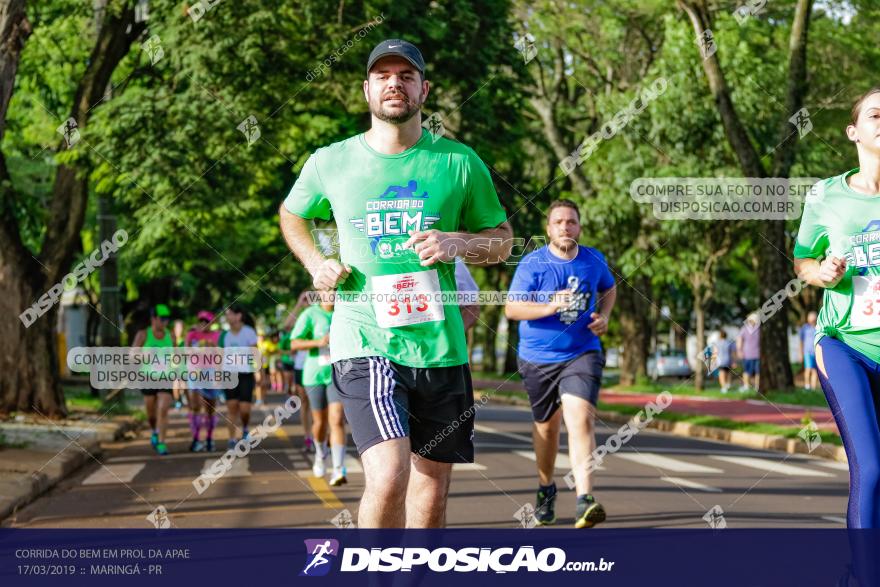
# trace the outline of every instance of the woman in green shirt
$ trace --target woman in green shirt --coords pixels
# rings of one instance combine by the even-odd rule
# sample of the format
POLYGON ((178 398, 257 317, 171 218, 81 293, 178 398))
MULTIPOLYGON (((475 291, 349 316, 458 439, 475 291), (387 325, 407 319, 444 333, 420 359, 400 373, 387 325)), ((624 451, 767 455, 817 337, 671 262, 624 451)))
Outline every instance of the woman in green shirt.
POLYGON ((857 147, 859 168, 821 182, 805 206, 794 250, 796 272, 803 281, 825 289, 816 327, 815 349, 819 378, 843 440, 850 466, 850 493, 847 522, 849 528, 880 528, 880 392, 880 87, 876 87, 857 100, 853 108, 851 122, 846 129, 847 136, 857 147))

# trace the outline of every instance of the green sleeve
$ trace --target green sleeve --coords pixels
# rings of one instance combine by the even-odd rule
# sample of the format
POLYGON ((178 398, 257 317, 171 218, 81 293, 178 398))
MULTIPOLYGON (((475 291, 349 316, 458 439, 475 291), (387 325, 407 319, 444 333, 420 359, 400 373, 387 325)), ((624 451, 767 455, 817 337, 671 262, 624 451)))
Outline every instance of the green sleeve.
POLYGON ((828 227, 823 223, 819 206, 808 202, 804 209, 793 252, 795 258, 816 258, 824 256, 829 246, 828 227))
POLYGON ((295 324, 291 333, 291 339, 302 340, 312 340, 313 323, 311 310, 307 309, 299 316, 295 324))
POLYGON ((467 184, 465 201, 462 211, 461 224, 467 232, 475 233, 485 229, 495 228, 507 220, 507 215, 500 202, 490 175, 488 168, 474 152, 470 151, 468 155, 466 180, 467 184))
POLYGON ((331 215, 330 203, 325 194, 318 170, 318 152, 309 157, 302 169, 294 185, 284 201, 284 207, 291 213, 307 219, 320 218, 327 221, 331 215))

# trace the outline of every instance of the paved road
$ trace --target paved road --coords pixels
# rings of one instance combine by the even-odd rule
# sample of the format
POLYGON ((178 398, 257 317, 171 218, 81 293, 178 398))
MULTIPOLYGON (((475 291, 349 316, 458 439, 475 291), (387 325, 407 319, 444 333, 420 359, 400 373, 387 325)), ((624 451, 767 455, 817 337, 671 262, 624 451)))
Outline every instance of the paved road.
MULTIPOLYGON (((229 473, 200 495, 191 484, 205 466, 222 455, 186 452, 189 441, 185 413, 172 414, 171 455, 160 459, 152 454, 147 435, 107 446, 101 463, 94 462, 3 524, 16 527, 149 528, 148 514, 163 505, 175 527, 326 527, 345 509, 354 514, 364 484, 358 460, 348 458, 350 484, 338 489, 310 475, 310 455, 303 452, 299 422, 287 423, 248 456, 235 461, 229 473)), ((671 436, 647 430, 636 435, 621 451, 607 457, 597 475, 595 493, 610 515, 605 527, 708 527, 702 516, 718 505, 728 527, 844 527, 848 474, 844 464, 804 456, 751 450, 715 442, 671 436)), ((477 463, 455 468, 448 518, 450 527, 517 527, 516 511, 533 501, 536 479, 530 437, 530 414, 526 409, 490 404, 479 410, 476 437, 477 463)), ((561 456, 557 464, 557 482, 562 491, 558 504, 559 527, 573 523, 574 493, 565 489, 563 477, 568 470, 568 457, 561 456)), ((600 426, 598 442, 603 443, 619 426, 600 426)), ((225 428, 219 429, 218 445, 225 445, 225 428)), ((264 414, 256 410, 255 421, 261 421, 264 414)))

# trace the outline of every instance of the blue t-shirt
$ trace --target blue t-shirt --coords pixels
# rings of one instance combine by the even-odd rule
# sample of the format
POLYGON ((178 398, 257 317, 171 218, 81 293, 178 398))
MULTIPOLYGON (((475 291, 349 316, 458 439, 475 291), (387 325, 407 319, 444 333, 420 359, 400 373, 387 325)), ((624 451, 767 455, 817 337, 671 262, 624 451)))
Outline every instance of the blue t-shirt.
POLYGON ((799 336, 804 348, 804 353, 808 355, 815 355, 814 344, 814 340, 816 333, 816 327, 806 322, 799 330, 799 336))
POLYGON ((510 295, 513 300, 547 303, 553 294, 564 289, 570 289, 576 293, 571 309, 538 320, 520 321, 518 355, 526 361, 536 363, 554 363, 569 360, 591 350, 601 350, 600 339, 587 327, 592 321, 590 315, 595 311, 597 293, 611 288, 615 283, 603 254, 590 247, 580 246, 577 256, 571 260, 559 258, 545 246, 525 256, 517 267, 510 288, 510 295))

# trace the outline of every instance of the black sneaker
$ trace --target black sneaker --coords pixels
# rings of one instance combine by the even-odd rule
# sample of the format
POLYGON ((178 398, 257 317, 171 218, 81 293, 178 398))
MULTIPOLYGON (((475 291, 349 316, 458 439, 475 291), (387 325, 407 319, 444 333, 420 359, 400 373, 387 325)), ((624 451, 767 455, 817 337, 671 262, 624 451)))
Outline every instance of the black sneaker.
POLYGON ((577 504, 575 528, 590 528, 606 520, 606 514, 603 506, 594 499, 592 495, 578 496, 577 504))
POLYGON ((538 525, 549 525, 554 524, 556 520, 555 509, 555 501, 557 493, 553 485, 553 490, 549 492, 539 488, 536 499, 535 516, 538 525))

